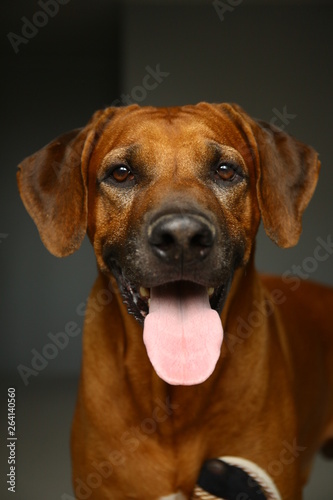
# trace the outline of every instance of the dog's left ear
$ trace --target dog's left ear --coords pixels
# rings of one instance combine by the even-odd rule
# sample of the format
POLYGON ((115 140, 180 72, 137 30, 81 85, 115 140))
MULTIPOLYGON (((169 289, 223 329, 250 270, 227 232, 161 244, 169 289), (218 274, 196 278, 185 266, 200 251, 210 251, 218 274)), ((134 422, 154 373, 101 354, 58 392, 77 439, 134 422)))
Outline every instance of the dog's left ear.
POLYGON ((255 157, 256 169, 256 186, 258 203, 265 230, 269 237, 281 247, 287 248, 297 244, 302 228, 302 215, 312 196, 317 183, 320 166, 317 153, 313 148, 302 143, 270 123, 252 120, 238 105, 232 105, 233 111, 242 116, 245 132, 247 136, 252 133, 254 140, 250 147, 255 157))
POLYGON ((26 209, 36 224, 43 242, 47 249, 55 256, 62 257, 69 255, 79 248, 86 233, 87 221, 87 167, 95 140, 98 135, 98 127, 109 114, 106 110, 96 112, 86 127, 65 133, 31 156, 25 159, 19 166, 17 178, 20 194, 26 209))
POLYGON ((64 134, 23 161, 19 166, 17 177, 18 185, 21 197, 26 209, 36 224, 41 238, 47 249, 54 255, 60 257, 70 255, 79 247, 85 235, 87 222, 87 206, 86 185, 83 172, 90 151, 89 144, 92 138, 93 132, 85 129, 78 129, 64 134))

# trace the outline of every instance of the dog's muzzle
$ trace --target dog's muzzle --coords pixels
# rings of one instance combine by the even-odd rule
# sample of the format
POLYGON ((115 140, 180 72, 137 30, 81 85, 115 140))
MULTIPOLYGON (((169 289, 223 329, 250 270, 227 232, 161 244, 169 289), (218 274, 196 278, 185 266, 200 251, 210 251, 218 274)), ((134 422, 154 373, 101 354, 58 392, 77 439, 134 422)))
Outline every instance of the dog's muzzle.
POLYGON ((219 359, 223 337, 223 329, 219 315, 224 303, 233 276, 234 264, 233 247, 228 236, 226 228, 218 226, 214 216, 203 209, 199 211, 194 208, 178 204, 176 207, 164 206, 157 211, 148 213, 140 229, 129 238, 129 249, 123 266, 113 258, 109 259, 110 267, 116 277, 128 308, 144 326, 143 338, 150 360, 161 379, 172 385, 193 385, 202 383, 212 374, 219 359))

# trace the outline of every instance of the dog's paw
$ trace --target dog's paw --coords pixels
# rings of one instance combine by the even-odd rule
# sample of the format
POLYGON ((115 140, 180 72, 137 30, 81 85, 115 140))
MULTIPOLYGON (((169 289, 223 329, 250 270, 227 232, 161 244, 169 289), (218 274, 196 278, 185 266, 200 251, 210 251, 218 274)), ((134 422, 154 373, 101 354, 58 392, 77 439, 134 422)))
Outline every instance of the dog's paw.
POLYGON ((271 478, 260 468, 250 461, 233 457, 223 457, 220 459, 211 459, 206 461, 203 465, 195 488, 191 499, 212 500, 282 500, 271 478))

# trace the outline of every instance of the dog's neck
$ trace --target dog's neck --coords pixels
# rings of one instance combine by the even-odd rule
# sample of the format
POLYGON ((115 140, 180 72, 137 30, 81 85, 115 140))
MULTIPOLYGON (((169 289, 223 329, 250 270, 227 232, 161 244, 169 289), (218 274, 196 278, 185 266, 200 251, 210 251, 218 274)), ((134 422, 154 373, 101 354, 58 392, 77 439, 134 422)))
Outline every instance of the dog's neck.
MULTIPOLYGON (((260 299, 264 292, 252 261, 245 267, 237 270, 222 315, 225 333, 220 358, 212 375, 203 383, 191 386, 171 386, 158 377, 149 360, 143 340, 143 328, 128 312, 116 287, 102 314, 87 315, 86 320, 92 323, 85 331, 83 342, 83 361, 81 379, 81 392, 90 402, 91 417, 95 419, 95 415, 112 413, 114 421, 119 423, 119 432, 124 432, 127 428, 123 418, 124 407, 133 421, 142 422, 155 417, 162 422, 159 426, 159 432, 165 439, 182 440, 192 422, 206 415, 202 422, 211 421, 218 415, 223 415, 226 427, 233 427, 235 408, 239 408, 239 401, 246 407, 254 405, 256 415, 263 411, 260 401, 265 401, 264 395, 268 389, 268 382, 259 378, 263 373, 261 365, 266 358, 264 352, 267 348, 267 335, 263 335, 265 327, 251 331, 239 332, 238 316, 233 313, 233 308, 241 305, 242 315, 245 322, 253 310, 253 302, 260 299), (244 377, 244 364, 248 376, 244 377), (96 399, 96 387, 100 389, 96 399), (258 356, 249 356, 255 351, 258 356)), ((100 274, 92 291, 89 303, 101 295, 101 290, 110 290, 110 283, 107 277, 100 274)), ((239 415, 240 426, 246 426, 246 414, 239 415)), ((203 449, 199 442, 192 446, 197 446, 200 457, 203 449)))

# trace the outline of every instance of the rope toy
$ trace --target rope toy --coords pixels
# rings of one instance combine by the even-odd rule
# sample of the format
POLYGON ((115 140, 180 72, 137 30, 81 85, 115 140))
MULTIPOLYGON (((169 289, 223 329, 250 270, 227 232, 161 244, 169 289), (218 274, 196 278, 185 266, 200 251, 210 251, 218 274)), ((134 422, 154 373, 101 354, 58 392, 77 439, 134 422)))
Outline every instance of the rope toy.
POLYGON ((198 499, 205 500, 283 500, 277 489, 272 479, 264 470, 254 463, 249 460, 237 457, 225 456, 215 459, 207 460, 201 469, 198 481, 192 496, 192 500, 198 499))

